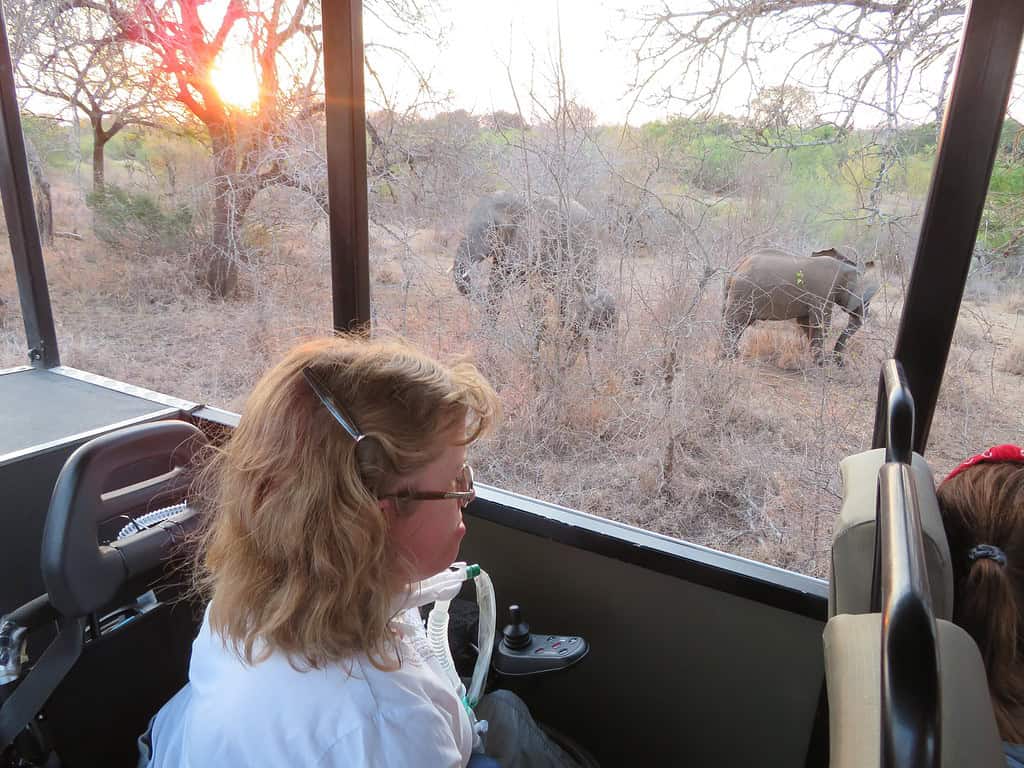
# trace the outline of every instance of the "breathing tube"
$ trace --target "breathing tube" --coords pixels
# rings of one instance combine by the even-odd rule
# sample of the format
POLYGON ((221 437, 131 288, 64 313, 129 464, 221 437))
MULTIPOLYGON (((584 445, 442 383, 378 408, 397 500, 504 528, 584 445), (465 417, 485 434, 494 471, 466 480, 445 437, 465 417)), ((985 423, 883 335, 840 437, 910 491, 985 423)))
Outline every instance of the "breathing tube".
POLYGON ((427 636, 431 652, 469 711, 477 705, 485 685, 495 639, 496 615, 494 591, 490 577, 478 566, 459 562, 449 569, 420 583, 417 590, 417 599, 422 604, 435 601, 427 621, 427 636), (473 578, 479 610, 478 635, 477 641, 478 655, 468 692, 455 668, 448 640, 449 606, 451 601, 460 591, 464 583, 473 578))

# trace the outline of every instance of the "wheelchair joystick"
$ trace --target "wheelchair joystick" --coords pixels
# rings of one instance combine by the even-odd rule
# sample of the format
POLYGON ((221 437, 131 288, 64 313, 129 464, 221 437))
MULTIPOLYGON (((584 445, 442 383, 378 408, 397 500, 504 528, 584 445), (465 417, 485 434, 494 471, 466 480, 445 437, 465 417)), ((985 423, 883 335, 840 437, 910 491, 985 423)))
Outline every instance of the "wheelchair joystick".
POLYGON ((523 620, 521 607, 517 603, 509 606, 509 623, 502 629, 502 636, 492 660, 492 666, 499 675, 516 677, 553 672, 565 669, 580 661, 589 651, 588 643, 582 637, 531 633, 530 625, 523 620))
POLYGON ((509 611, 510 624, 505 626, 502 631, 504 645, 513 650, 520 650, 530 645, 531 638, 529 625, 522 620, 520 605, 510 605, 509 611))

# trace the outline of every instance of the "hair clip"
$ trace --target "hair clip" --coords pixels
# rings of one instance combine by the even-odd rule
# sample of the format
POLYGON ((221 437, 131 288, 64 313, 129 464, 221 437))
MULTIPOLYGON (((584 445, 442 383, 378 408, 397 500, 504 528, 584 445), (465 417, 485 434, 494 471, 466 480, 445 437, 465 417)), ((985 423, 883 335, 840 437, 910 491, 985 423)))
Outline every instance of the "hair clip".
POLYGON ((330 392, 324 383, 308 365, 302 369, 302 373, 307 383, 320 401, 353 440, 357 444, 367 436, 357 429, 353 420, 344 410, 330 392))
POLYGON ((1007 562, 1005 552, 1000 548, 996 546, 987 544, 979 544, 972 548, 968 553, 968 559, 973 562, 979 559, 991 559, 1001 566, 1005 566, 1007 562))

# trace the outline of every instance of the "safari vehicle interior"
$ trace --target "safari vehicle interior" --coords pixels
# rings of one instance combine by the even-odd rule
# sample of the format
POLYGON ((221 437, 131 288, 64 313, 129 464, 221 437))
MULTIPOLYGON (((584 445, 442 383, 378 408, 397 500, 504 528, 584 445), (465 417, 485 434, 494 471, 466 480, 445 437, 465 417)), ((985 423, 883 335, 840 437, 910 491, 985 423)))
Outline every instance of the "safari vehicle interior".
MULTIPOLYGON (((842 462, 843 501, 833 543, 831 579, 827 582, 483 485, 471 506, 462 556, 487 568, 501 608, 516 603, 534 630, 585 638, 590 654, 566 672, 500 679, 523 696, 538 719, 586 746, 600 764, 824 766, 998 766, 1003 762, 978 649, 950 620, 952 608, 950 557, 936 507, 932 472, 923 458, 1024 31, 1024 5, 1017 0, 977 0, 969 6, 917 253, 894 351, 880 378, 873 448, 842 462)), ((61 365, 34 214, 5 27, 0 27, 0 186, 26 326, 28 364, 0 372, 0 615, 0 765, 128 766, 137 764, 136 739, 160 705, 186 680, 188 655, 200 612, 185 597, 180 544, 201 513, 187 504, 188 466, 194 451, 229 434, 239 416, 61 365)), ((334 325, 349 330, 370 323, 360 0, 326 0, 323 4, 334 325)))

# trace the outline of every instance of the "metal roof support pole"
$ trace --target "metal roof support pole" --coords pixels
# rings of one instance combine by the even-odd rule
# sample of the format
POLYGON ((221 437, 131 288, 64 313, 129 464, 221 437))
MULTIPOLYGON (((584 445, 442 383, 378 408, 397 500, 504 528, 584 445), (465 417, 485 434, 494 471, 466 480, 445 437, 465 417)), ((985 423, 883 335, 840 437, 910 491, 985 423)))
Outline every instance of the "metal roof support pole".
MULTIPOLYGON (((935 168, 922 223, 921 232, 893 356, 902 363, 917 409, 913 450, 924 452, 964 289, 1016 67, 1024 28, 1024 3, 1019 0, 972 0, 968 8, 953 83, 943 122, 935 168)), ((885 382, 880 382, 873 441, 874 448, 885 446, 885 382)))
POLYGON ((0 7, 0 143, 0 189, 16 274, 21 310, 25 326, 29 358, 33 366, 49 368, 60 365, 55 329, 45 273, 41 244, 33 201, 24 139, 21 124, 5 18, 0 7))
POLYGON ((322 0, 323 21, 326 133, 333 317, 334 328, 339 331, 369 330, 370 316, 368 245, 365 103, 363 73, 362 0, 322 0))

